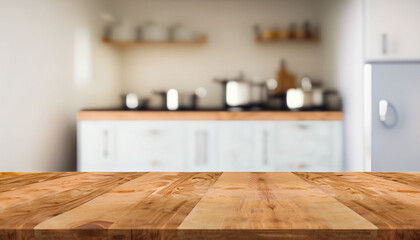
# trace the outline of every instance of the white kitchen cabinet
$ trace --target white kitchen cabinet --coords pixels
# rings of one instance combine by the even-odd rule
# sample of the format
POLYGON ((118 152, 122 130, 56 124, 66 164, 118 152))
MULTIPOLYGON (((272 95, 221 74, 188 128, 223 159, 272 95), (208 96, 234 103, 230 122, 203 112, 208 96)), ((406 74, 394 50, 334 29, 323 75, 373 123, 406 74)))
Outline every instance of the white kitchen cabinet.
POLYGON ((78 125, 78 171, 84 171, 342 171, 342 126, 340 121, 80 121, 78 125))
POLYGON ((161 122, 151 121, 131 121, 129 122, 121 122, 117 123, 117 139, 116 143, 117 149, 117 157, 121 171, 185 171, 186 167, 186 125, 184 122, 166 121, 161 122))
POLYGON ((418 13, 420 9, 420 0, 365 0, 365 46, 366 60, 371 61, 420 60, 420 29, 414 26, 420 21, 420 14, 418 13))
POLYGON ((78 124, 78 171, 113 171, 117 165, 116 158, 116 146, 115 141, 116 129, 115 123, 103 121, 87 121, 82 124, 78 124))
POLYGON ((276 123, 275 129, 274 154, 271 161, 274 162, 274 169, 278 171, 342 171, 342 150, 341 127, 341 122, 329 121, 311 121, 291 122, 286 121, 276 123))

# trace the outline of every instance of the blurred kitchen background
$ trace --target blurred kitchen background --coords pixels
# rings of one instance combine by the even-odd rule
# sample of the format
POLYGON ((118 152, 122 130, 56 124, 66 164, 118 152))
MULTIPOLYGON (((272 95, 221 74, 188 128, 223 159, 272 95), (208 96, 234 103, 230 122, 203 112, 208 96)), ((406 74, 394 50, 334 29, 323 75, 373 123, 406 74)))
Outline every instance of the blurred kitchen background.
MULTIPOLYGON (((172 110, 251 111, 343 111, 343 119, 326 128, 318 128, 315 121, 314 139, 325 139, 328 153, 310 153, 304 157, 317 156, 321 159, 328 154, 334 163, 328 163, 332 168, 305 168, 305 163, 293 162, 285 168, 254 168, 258 170, 294 170, 293 166, 298 170, 337 170, 360 171, 366 170, 363 107, 363 66, 367 59, 364 53, 365 1, 361 0, 120 0, 42 0, 38 1, 20 0, 1 0, 0 5, 0 104, 1 111, 0 171, 59 171, 76 170, 77 148, 77 115, 80 110, 128 110, 143 111, 172 110), (330 130, 327 138, 322 134, 330 130)), ((298 129, 305 129, 307 124, 296 123, 298 129)), ((304 131, 301 139, 311 139, 304 131)), ((129 166, 114 170, 131 170, 129 166)), ((218 128, 229 128, 232 122, 218 128)), ((177 129, 182 125, 166 125, 177 129)), ((176 138, 167 145, 177 144, 176 138)), ((224 144, 215 138, 216 145, 224 144)), ((96 170, 87 167, 78 170, 96 170)), ((79 162, 81 156, 79 141, 79 162)), ((299 148, 289 150, 299 152, 299 148)), ((158 148, 153 151, 164 151, 158 148)))

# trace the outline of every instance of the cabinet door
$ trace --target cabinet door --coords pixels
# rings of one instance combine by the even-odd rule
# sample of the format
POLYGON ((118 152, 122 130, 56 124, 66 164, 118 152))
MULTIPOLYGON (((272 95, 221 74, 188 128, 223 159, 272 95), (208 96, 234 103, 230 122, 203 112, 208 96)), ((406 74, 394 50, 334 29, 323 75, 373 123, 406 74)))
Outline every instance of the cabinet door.
POLYGON ((187 161, 187 170, 195 172, 198 171, 218 171, 216 164, 216 123, 209 121, 201 121, 197 122, 188 122, 187 131, 187 148, 186 146, 188 156, 187 161))
POLYGON ((186 133, 185 122, 165 121, 152 122, 148 121, 136 121, 134 122, 119 122, 117 129, 117 154, 119 162, 119 171, 186 171, 186 165, 185 160, 186 156, 185 152, 186 142, 186 133))
POLYGON ((218 149, 217 168, 221 171, 253 171, 253 165, 255 153, 256 152, 255 147, 256 142, 255 135, 255 124, 252 122, 234 122, 222 121, 217 123, 218 125, 217 129, 218 149))
POLYGON ((82 121, 78 123, 78 156, 77 171, 113 171, 116 164, 115 139, 115 125, 113 122, 103 121, 82 121))
POLYGON ((302 121, 300 122, 281 122, 277 123, 276 130, 275 150, 274 163, 277 171, 342 171, 342 163, 341 130, 339 122, 327 121, 321 121, 317 122, 309 121, 302 121))
POLYGON ((416 0, 366 0, 365 23, 365 47, 367 60, 376 61, 399 60, 420 60, 420 30, 416 25, 420 20, 420 14, 418 14, 420 7, 420 1, 416 0))

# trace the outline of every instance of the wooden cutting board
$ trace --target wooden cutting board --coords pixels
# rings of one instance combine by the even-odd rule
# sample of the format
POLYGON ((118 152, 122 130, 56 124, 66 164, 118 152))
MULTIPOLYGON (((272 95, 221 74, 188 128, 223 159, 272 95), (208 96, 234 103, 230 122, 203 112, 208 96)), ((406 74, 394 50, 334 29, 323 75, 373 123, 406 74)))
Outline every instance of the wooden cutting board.
POLYGON ((159 173, 0 173, 0 239, 284 239, 299 240, 314 239, 325 240, 346 239, 373 239, 394 240, 401 239, 420 240, 420 173, 248 173, 179 173, 175 172, 159 173))

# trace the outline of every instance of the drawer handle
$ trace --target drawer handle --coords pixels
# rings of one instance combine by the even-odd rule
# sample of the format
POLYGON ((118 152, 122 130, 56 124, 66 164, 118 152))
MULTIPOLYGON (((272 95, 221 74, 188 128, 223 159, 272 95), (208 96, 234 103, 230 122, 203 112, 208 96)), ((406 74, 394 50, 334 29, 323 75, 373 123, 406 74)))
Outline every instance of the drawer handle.
POLYGON ((269 131, 265 130, 263 132, 263 165, 268 165, 268 132, 269 131))
POLYGON ((297 123, 296 128, 303 130, 305 130, 309 128, 309 125, 305 124, 298 124, 297 123))
POLYGON ((108 130, 104 130, 103 132, 104 142, 103 154, 104 158, 108 158, 109 152, 109 134, 108 130))
POLYGON ((195 134, 196 142, 195 147, 196 145, 196 164, 198 165, 202 165, 200 164, 206 165, 208 161, 208 133, 205 131, 197 131, 195 134))
POLYGON ((305 169, 307 167, 306 164, 302 163, 295 163, 292 165, 293 169, 305 169))
POLYGON ((388 52, 388 39, 387 34, 382 34, 382 52, 385 56, 388 52))
POLYGON ((149 129, 149 134, 152 135, 156 135, 160 134, 160 130, 156 129, 151 129, 150 131, 149 129))

